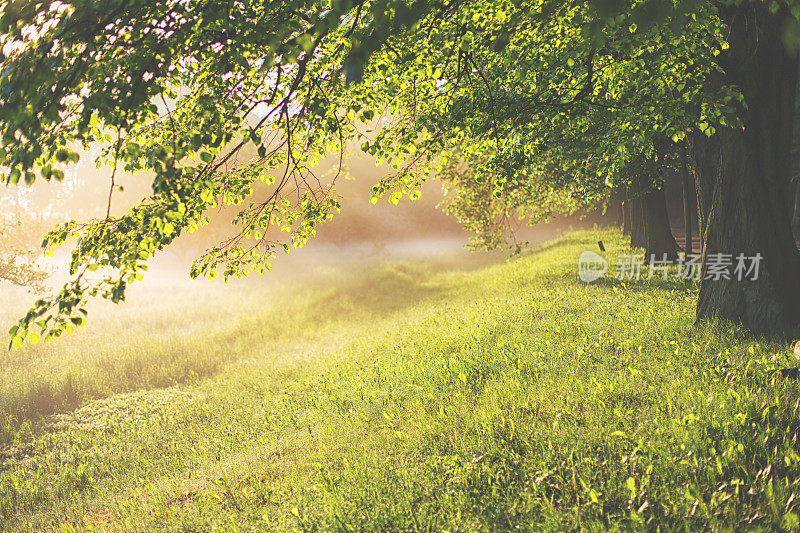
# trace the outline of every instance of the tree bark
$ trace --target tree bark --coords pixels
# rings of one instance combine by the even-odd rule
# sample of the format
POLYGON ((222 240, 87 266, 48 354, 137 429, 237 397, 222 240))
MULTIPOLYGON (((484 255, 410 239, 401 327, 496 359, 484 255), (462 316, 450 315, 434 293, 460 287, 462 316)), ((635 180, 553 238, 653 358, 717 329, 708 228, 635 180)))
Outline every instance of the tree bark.
POLYGON ((629 198, 631 218, 630 219, 630 235, 632 247, 644 247, 646 243, 645 238, 645 228, 643 212, 643 200, 638 185, 631 190, 632 194, 629 198))
POLYGON ((780 38, 782 28, 791 16, 783 6, 775 16, 770 14, 765 3, 744 2, 739 5, 723 6, 720 13, 729 25, 729 51, 723 56, 724 82, 739 87, 748 106, 739 110, 742 128, 722 128, 719 134, 722 162, 719 175, 713 185, 711 208, 708 215, 704 251, 704 278, 701 283, 697 307, 697 320, 715 316, 734 321, 756 331, 770 331, 800 322, 800 258, 792 234, 787 199, 791 162, 792 121, 797 77, 796 58, 786 50, 780 38), (761 254, 758 279, 740 282, 732 271, 729 279, 707 279, 710 254, 732 254, 734 266, 738 253, 750 257, 761 254))
POLYGON ((794 192, 793 212, 792 223, 793 230, 796 232, 800 232, 800 182, 794 182, 792 185, 794 192))
POLYGON ((601 219, 602 220, 612 226, 622 227, 624 216, 622 212, 622 205, 624 198, 624 191, 618 187, 615 187, 609 194, 609 199, 601 219))
POLYGON ((718 134, 709 138, 703 133, 691 136, 690 151, 693 163, 695 187, 697 200, 698 224, 701 250, 704 250, 706 229, 711 206, 714 185, 718 178, 722 168, 721 153, 718 134))
POLYGON ((630 204, 630 234, 632 247, 640 247, 645 249, 645 260, 649 262, 652 255, 657 260, 661 260, 666 253, 668 259, 675 259, 679 248, 671 232, 666 203, 666 197, 662 187, 643 177, 637 177, 632 184, 626 204, 630 204))
POLYGON ((625 190, 619 187, 615 189, 614 197, 613 201, 615 209, 615 225, 621 228, 624 224, 624 210, 625 190))
POLYGON ((623 219, 622 224, 622 229, 623 235, 631 235, 631 204, 632 200, 630 197, 630 192, 627 188, 623 193, 622 210, 622 215, 623 219))
POLYGON ((651 259, 662 260, 665 254, 668 259, 672 260, 676 259, 679 248, 671 231, 666 202, 666 196, 661 186, 651 185, 649 190, 645 189, 646 185, 640 182, 640 190, 646 190, 642 197, 642 213, 644 229, 644 237, 645 259, 648 263, 651 259))
POLYGON ((791 189, 793 192, 792 204, 790 208, 792 213, 792 225, 793 233, 796 237, 800 232, 800 96, 800 64, 800 60, 798 63, 798 79, 795 91, 795 103, 793 125, 792 160, 792 166, 791 189))
POLYGON ((693 253, 693 231, 691 205, 691 192, 692 188, 689 180, 687 154, 686 146, 684 143, 681 150, 681 179, 682 189, 683 211, 683 219, 685 239, 684 252, 686 255, 693 253))

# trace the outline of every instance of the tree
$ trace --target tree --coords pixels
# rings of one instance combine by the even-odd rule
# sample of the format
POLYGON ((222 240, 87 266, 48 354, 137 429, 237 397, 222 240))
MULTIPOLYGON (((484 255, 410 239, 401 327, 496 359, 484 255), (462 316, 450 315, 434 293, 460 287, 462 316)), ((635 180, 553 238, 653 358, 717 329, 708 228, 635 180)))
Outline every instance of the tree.
POLYGON ((712 198, 705 237, 704 256, 716 253, 763 255, 758 280, 739 284, 736 279, 704 280, 701 285, 697 309, 698 318, 717 316, 741 322, 760 330, 800 322, 800 259, 792 232, 787 200, 791 173, 791 146, 795 91, 797 83, 797 58, 782 38, 788 28, 796 27, 796 20, 786 5, 743 2, 738 5, 724 6, 720 12, 730 29, 730 50, 723 55, 724 82, 738 87, 745 100, 737 109, 737 124, 720 129, 719 137, 721 166, 713 183, 704 172, 702 186, 711 189, 712 198))
POLYGON ((632 222, 635 228, 632 234, 632 245, 645 247, 645 261, 669 259, 674 261, 677 257, 678 247, 671 231, 667 210, 666 199, 663 187, 663 179, 666 156, 662 153, 655 152, 651 154, 642 154, 638 168, 634 170, 636 194, 631 199, 634 203, 634 210, 636 214, 632 222), (633 242, 634 235, 639 242, 633 242))
MULTIPOLYGON (((630 138, 641 138, 649 121, 658 134, 671 134, 675 143, 692 136, 695 153, 705 264, 712 255, 763 257, 763 268, 758 279, 748 282, 726 278, 702 280, 696 317, 721 316, 760 331, 798 323, 797 252, 787 215, 790 148, 796 79, 796 53, 800 7, 792 2, 698 2, 689 15, 693 21, 701 20, 711 28, 709 36, 683 27, 670 37, 670 31, 686 21, 680 4, 646 2, 630 4, 595 2, 598 17, 590 21, 570 12, 559 17, 550 12, 553 34, 544 23, 536 27, 536 34, 521 37, 531 49, 544 51, 522 69, 531 89, 512 87, 520 95, 509 99, 504 85, 520 75, 501 57, 482 57, 478 67, 474 51, 468 58, 484 83, 487 105, 474 96, 470 102, 473 115, 459 114, 470 122, 491 123, 497 145, 498 169, 503 169, 503 146, 533 145, 539 152, 549 134, 524 129, 530 123, 559 132, 565 129, 581 130, 569 122, 577 116, 593 123, 611 124, 625 119, 624 95, 646 92, 635 108, 639 115, 626 121, 630 138), (642 12, 651 15, 653 32, 642 31, 652 42, 625 39, 617 30, 642 23, 642 12), (589 105, 598 95, 618 94, 610 119, 600 121, 589 105), (616 77, 595 69, 595 58, 612 42, 611 63, 630 69, 616 77), (513 128, 498 128, 498 118, 516 110, 515 99, 526 105, 523 122, 511 120, 513 128), (635 64, 636 50, 649 52, 643 66, 635 64), (583 66, 579 81, 569 79, 574 64, 583 66), (697 49, 705 36, 714 59, 697 49), (588 39, 573 30, 583 27, 598 32, 588 39), (564 67, 553 66, 566 57, 572 58, 564 67), (658 54, 662 46, 672 48, 672 53, 658 54), (623 88, 613 93, 614 80, 623 88), (692 82, 688 91, 683 76, 692 82), (721 22, 726 31, 717 31, 721 22), (568 43, 558 50, 558 43, 568 43)), ((618 153, 603 152, 601 143, 590 151, 598 160, 625 168, 618 153)), ((480 140, 480 130, 459 131, 453 135, 480 140)), ((503 184, 509 182, 501 172, 495 182, 501 200, 503 184)), ((624 154, 635 153, 621 141, 612 142, 624 154)), ((599 175, 614 176, 613 167, 606 166, 599 175)), ((471 42, 489 41, 476 36, 471 42)), ((572 175, 570 190, 576 185, 572 175)))
POLYGON ((764 317, 794 319, 786 296, 777 297, 779 281, 794 265, 780 216, 762 225, 781 189, 783 163, 768 164, 785 146, 785 83, 778 79, 791 56, 776 35, 790 35, 796 24, 789 8, 780 4, 774 15, 759 4, 641 0, 632 3, 598 0, 585 4, 551 0, 431 3, 423 0, 228 2, 79 0, 71 4, 3 1, 0 19, 0 122, 3 126, 0 160, 7 184, 64 178, 64 167, 77 161, 76 145, 104 144, 99 160, 109 167, 109 203, 114 195, 116 169, 153 171, 153 195, 126 214, 84 223, 70 222, 47 234, 47 248, 75 238, 70 280, 56 296, 38 301, 12 332, 12 344, 20 344, 33 328, 50 338, 83 323, 86 299, 96 295, 120 302, 128 283, 140 278, 148 260, 182 234, 208 222, 206 211, 219 203, 241 205, 234 236, 203 254, 192 269, 192 275, 242 275, 267 268, 276 252, 304 244, 339 207, 334 175, 327 180, 313 174, 312 165, 327 152, 343 152, 346 143, 358 138, 364 150, 386 159, 397 172, 376 184, 374 194, 417 195, 418 185, 459 152, 483 180, 481 195, 471 197, 489 211, 524 206, 536 212, 543 191, 561 195, 559 202, 593 203, 606 198, 610 187, 632 182, 621 175, 638 155, 653 149, 655 139, 720 134, 726 172, 717 180, 708 222, 706 251, 731 246, 749 253, 751 244, 769 243, 769 272, 732 302, 724 285, 703 284, 699 316, 718 314, 756 324, 764 317), (745 241, 720 228, 747 197, 760 206, 745 209, 750 236, 745 241), (780 119, 781 127, 770 133, 753 108, 780 119), (733 173, 733 158, 745 154, 747 171, 733 173), (757 173, 765 169, 769 175, 764 187, 755 187, 757 173), (750 57, 755 36, 768 44, 750 57), (752 136, 750 128, 765 133, 769 143, 752 136), (273 231, 277 226, 290 234, 282 240, 273 231), (730 51, 725 36, 725 23, 731 30, 730 51), (707 83, 713 75, 723 80, 717 85, 707 83), (754 82, 768 79, 765 90, 754 82), (255 155, 243 158, 248 145, 255 155))
MULTIPOLYGON (((725 47, 721 23, 712 10, 698 10, 691 20, 678 10, 685 19, 678 29, 648 25, 641 9, 613 19, 605 28, 592 8, 551 3, 547 18, 536 19, 535 30, 524 15, 512 11, 504 23, 483 24, 480 13, 465 17, 460 29, 470 38, 453 61, 440 60, 435 51, 428 57, 413 38, 405 56, 402 47, 393 48, 392 65, 384 70, 397 72, 394 77, 384 75, 376 82, 386 87, 382 92, 403 93, 407 62, 422 60, 439 73, 437 98, 426 98, 425 83, 416 77, 408 106, 413 106, 413 124, 423 123, 436 130, 434 150, 457 151, 434 162, 435 168, 459 168, 443 175, 453 194, 449 209, 478 235, 477 245, 493 248, 508 240, 516 250, 512 227, 517 215, 534 223, 555 213, 608 204, 615 187, 628 187, 633 191, 627 203, 649 202, 648 210, 636 207, 631 240, 659 258, 665 253, 673 257, 677 248, 671 235, 660 188, 663 170, 644 164, 656 152, 669 152, 675 148, 664 148, 664 138, 681 141, 690 125, 724 113, 725 101, 736 96, 729 87, 707 90, 707 78, 718 69, 716 57, 725 47)), ((381 183, 378 193, 395 185, 413 190, 412 172, 404 172, 381 183)), ((432 50, 448 50, 448 44, 438 39, 432 50)), ((417 170, 417 181, 424 179, 425 168, 417 170)), ((368 149, 388 151, 376 142, 368 149)), ((414 130, 411 124, 402 124, 403 131, 414 130)))
POLYGON ((64 4, 57 2, 3 2, 0 18, 0 122, 3 126, 0 160, 7 184, 33 183, 37 178, 63 180, 65 167, 78 161, 75 145, 105 144, 99 162, 109 165, 109 205, 105 219, 86 223, 68 222, 46 235, 44 246, 53 247, 74 238, 77 242, 70 264, 71 280, 53 297, 40 300, 12 331, 12 346, 21 343, 33 327, 49 338, 84 323, 86 299, 96 296, 122 301, 127 284, 140 278, 147 260, 181 234, 206 223, 205 211, 219 203, 242 204, 260 182, 271 188, 261 200, 244 206, 236 220, 240 228, 230 239, 205 253, 192 270, 193 275, 215 276, 221 266, 225 277, 267 268, 276 251, 302 245, 339 206, 335 191, 310 170, 314 163, 326 151, 341 150, 352 133, 348 112, 327 96, 356 77, 367 40, 355 46, 354 31, 369 28, 396 32, 431 10, 423 5, 403 7, 400 11, 378 6, 366 10, 363 2, 213 2, 83 1, 64 4), (111 216, 110 202, 117 185, 114 178, 118 167, 133 172, 149 169, 154 173, 152 196, 123 216, 111 216), (234 163, 247 144, 257 155, 249 161, 234 163), (277 225, 291 235, 279 241, 268 231, 277 225))

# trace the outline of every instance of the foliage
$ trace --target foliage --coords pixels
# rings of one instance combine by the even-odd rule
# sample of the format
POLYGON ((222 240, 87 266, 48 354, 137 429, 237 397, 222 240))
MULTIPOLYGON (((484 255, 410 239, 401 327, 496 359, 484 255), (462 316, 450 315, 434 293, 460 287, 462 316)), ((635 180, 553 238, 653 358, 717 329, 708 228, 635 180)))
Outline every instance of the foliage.
MULTIPOLYGON (((5 127, 0 155, 7 184, 64 178, 64 165, 77 162, 76 146, 107 143, 98 161, 111 167, 108 217, 88 223, 68 222, 48 234, 43 245, 48 248, 76 239, 70 267, 72 278, 53 298, 39 300, 12 332, 12 344, 19 344, 33 326, 49 339, 84 321, 86 299, 98 295, 116 302, 123 299, 127 284, 140 278, 147 260, 181 234, 207 222, 204 212, 220 203, 241 204, 259 181, 275 186, 268 198, 245 205, 239 217, 240 231, 234 238, 202 256, 191 273, 213 277, 222 262, 225 277, 247 275, 251 268, 264 269, 275 251, 304 243, 314 233, 316 225, 338 209, 337 195, 310 170, 323 152, 342 147, 348 133, 339 110, 325 95, 343 84, 343 65, 318 67, 318 55, 324 52, 333 57, 348 52, 324 37, 347 30, 340 28, 348 19, 350 3, 148 2, 107 2, 81 1, 70 4, 4 2, 0 22, 2 73, 0 80, 0 119, 5 127), (148 169, 155 173, 152 196, 122 217, 109 216, 117 168, 132 172, 148 169), (249 143, 257 154, 251 161, 235 166, 237 153, 249 143), (288 243, 269 238, 266 231, 274 225, 292 234, 288 243)), ((387 23, 403 25, 396 15, 387 23)))
POLYGON ((641 18, 647 2, 601 22, 592 5, 544 2, 467 5, 425 37, 407 39, 405 48, 391 48, 368 87, 382 87, 381 93, 404 94, 405 120, 393 131, 388 131, 364 149, 389 157, 411 143, 419 144, 418 131, 426 130, 428 159, 417 158, 417 166, 383 180, 375 190, 379 194, 389 190, 410 191, 429 175, 436 174, 454 193, 449 209, 478 235, 474 245, 490 248, 503 244, 514 218, 527 218, 532 224, 555 214, 604 204, 612 187, 630 183, 641 160, 665 141, 679 141, 691 131, 713 134, 713 125, 729 123, 732 103, 741 99, 733 87, 708 88, 708 78, 719 73, 716 57, 727 48, 722 24, 711 6, 680 3, 670 6, 661 25, 641 18), (420 49, 420 41, 431 44, 420 49))
POLYGON ((391 201, 418 195, 421 182, 452 164, 471 164, 470 171, 443 174, 458 198, 450 208, 479 232, 478 244, 493 246, 502 240, 502 223, 520 215, 536 220, 553 211, 603 203, 609 186, 626 182, 630 164, 663 139, 681 140, 686 134, 736 123, 732 109, 742 102, 735 88, 708 83, 720 71, 715 58, 727 48, 716 2, 694 0, 572 3, 559 0, 432 2, 425 0, 286 0, 246 2, 215 0, 27 2, 4 0, 0 17, 0 121, 3 126, 0 161, 7 184, 31 183, 38 178, 59 180, 78 158, 77 147, 103 144, 98 163, 110 166, 109 204, 105 220, 66 223, 45 236, 46 249, 74 240, 69 282, 55 296, 40 300, 10 333, 16 346, 34 329, 49 339, 84 321, 86 301, 94 295, 121 302, 128 284, 140 278, 148 260, 182 234, 208 223, 208 211, 220 204, 241 205, 234 236, 204 253, 191 270, 192 276, 240 276, 267 269, 276 253, 304 244, 340 208, 333 177, 316 177, 312 166, 326 153, 343 153, 346 142, 358 140, 365 151, 387 161, 396 172, 375 184, 375 197, 389 192, 391 201), (117 169, 154 171, 152 196, 125 215, 110 216, 117 169), (289 235, 280 239, 272 229, 285 230, 289 235))

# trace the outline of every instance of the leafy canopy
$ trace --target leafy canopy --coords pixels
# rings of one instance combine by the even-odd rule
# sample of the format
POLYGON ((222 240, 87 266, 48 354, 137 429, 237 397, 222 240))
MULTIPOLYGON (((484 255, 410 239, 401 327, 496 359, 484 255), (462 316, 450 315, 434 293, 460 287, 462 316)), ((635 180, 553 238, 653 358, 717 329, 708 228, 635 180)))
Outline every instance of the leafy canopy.
MULTIPOLYGON (((608 185, 623 182, 630 162, 660 138, 679 140, 694 128, 708 132, 729 120, 727 107, 739 99, 733 87, 708 90, 707 78, 719 69, 714 58, 727 46, 714 3, 691 0, 594 1, 580 4, 558 0, 316 0, 169 0, 0 1, 0 169, 7 185, 63 179, 65 167, 78 162, 80 148, 103 145, 98 164, 108 166, 110 178, 107 216, 101 220, 63 223, 44 238, 45 249, 74 241, 69 281, 52 297, 39 300, 11 332, 14 345, 35 331, 49 339, 84 323, 86 300, 97 295, 119 302, 129 282, 140 279, 149 259, 181 235, 208 223, 207 212, 219 204, 240 205, 235 235, 204 253, 193 265, 192 276, 239 276, 267 269, 276 252, 303 245, 340 206, 334 187, 337 175, 317 176, 312 168, 327 153, 342 155, 352 140, 395 170, 375 184, 375 197, 388 193, 395 203, 405 194, 416 197, 421 182, 438 173, 458 192, 452 209, 479 230, 519 209, 533 217, 602 198, 608 185), (122 216, 111 216, 116 171, 152 173, 152 195, 122 216), (466 172, 450 172, 462 164, 466 172), (287 232, 280 239, 273 228, 287 232)), ((490 232, 483 245, 500 238, 490 232)))

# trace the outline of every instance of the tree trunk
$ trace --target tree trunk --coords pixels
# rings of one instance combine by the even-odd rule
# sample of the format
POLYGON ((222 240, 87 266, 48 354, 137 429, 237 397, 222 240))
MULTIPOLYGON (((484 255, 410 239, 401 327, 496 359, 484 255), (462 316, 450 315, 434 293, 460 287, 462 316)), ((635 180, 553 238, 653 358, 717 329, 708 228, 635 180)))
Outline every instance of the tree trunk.
POLYGON ((631 235, 631 204, 632 200, 630 197, 630 190, 625 190, 623 194, 622 209, 622 215, 623 219, 622 224, 622 229, 623 235, 631 235))
POLYGON ((605 210, 605 211, 600 219, 608 224, 607 225, 620 227, 623 223, 622 202, 624 198, 623 191, 618 187, 611 190, 605 210))
POLYGON ((800 182, 794 182, 792 185, 794 192, 793 212, 792 225, 795 232, 800 231, 800 182))
POLYGON ((645 238, 645 229, 643 211, 643 200, 638 186, 633 188, 632 195, 629 199, 631 216, 630 227, 631 247, 644 247, 646 243, 645 238))
POLYGON ((703 132, 695 135, 691 136, 690 152, 693 160, 695 186, 697 201, 698 223, 701 250, 704 250, 707 222, 711 207, 714 184, 718 179, 722 167, 721 152, 719 141, 719 135, 714 135, 709 139, 703 132))
POLYGON ((692 189, 689 178, 686 145, 684 144, 681 151, 681 179, 682 189, 683 211, 683 219, 685 239, 684 251, 687 256, 693 252, 693 231, 691 205, 691 191, 692 189))
POLYGON ((666 203, 666 198, 663 188, 654 186, 645 179, 635 179, 626 204, 630 204, 630 226, 631 246, 645 248, 645 260, 649 262, 653 254, 656 260, 661 260, 666 253, 668 259, 675 259, 679 248, 671 232, 666 203))
MULTIPOLYGON (((793 233, 796 237, 800 232, 800 96, 800 71, 798 71, 798 83, 795 89, 795 103, 793 125, 792 160, 792 178, 791 189, 794 193, 792 199, 792 204, 790 208, 792 213, 792 225, 793 233)), ((800 62, 798 62, 798 69, 800 69, 800 62)))
MULTIPOLYGON (((666 196, 662 187, 651 186, 642 196, 642 214, 644 225, 644 238, 645 258, 648 263, 651 259, 660 260, 666 255, 668 259, 672 260, 676 259, 679 248, 671 231, 666 202, 666 196)), ((645 185, 640 183, 640 190, 645 190, 645 185)))
POLYGON ((739 5, 721 7, 721 14, 730 26, 729 42, 730 48, 723 58, 724 82, 740 87, 748 107, 738 110, 743 128, 723 128, 719 134, 722 158, 721 171, 713 186, 711 207, 708 217, 704 250, 704 278, 701 284, 697 307, 697 319, 715 316, 741 323, 752 330, 767 331, 799 322, 800 316, 800 258, 792 236, 787 200, 791 162, 792 123, 797 72, 796 58, 787 51, 780 38, 782 28, 791 16, 783 6, 775 16, 770 14, 765 4, 744 2, 739 5), (731 267, 730 279, 709 277, 709 259, 716 253, 731 254, 734 267, 739 253, 749 258, 761 254, 757 279, 740 282, 731 267))
POLYGON ((615 189, 613 200, 615 208, 615 225, 618 227, 622 227, 624 224, 624 210, 625 190, 619 187, 615 189))

